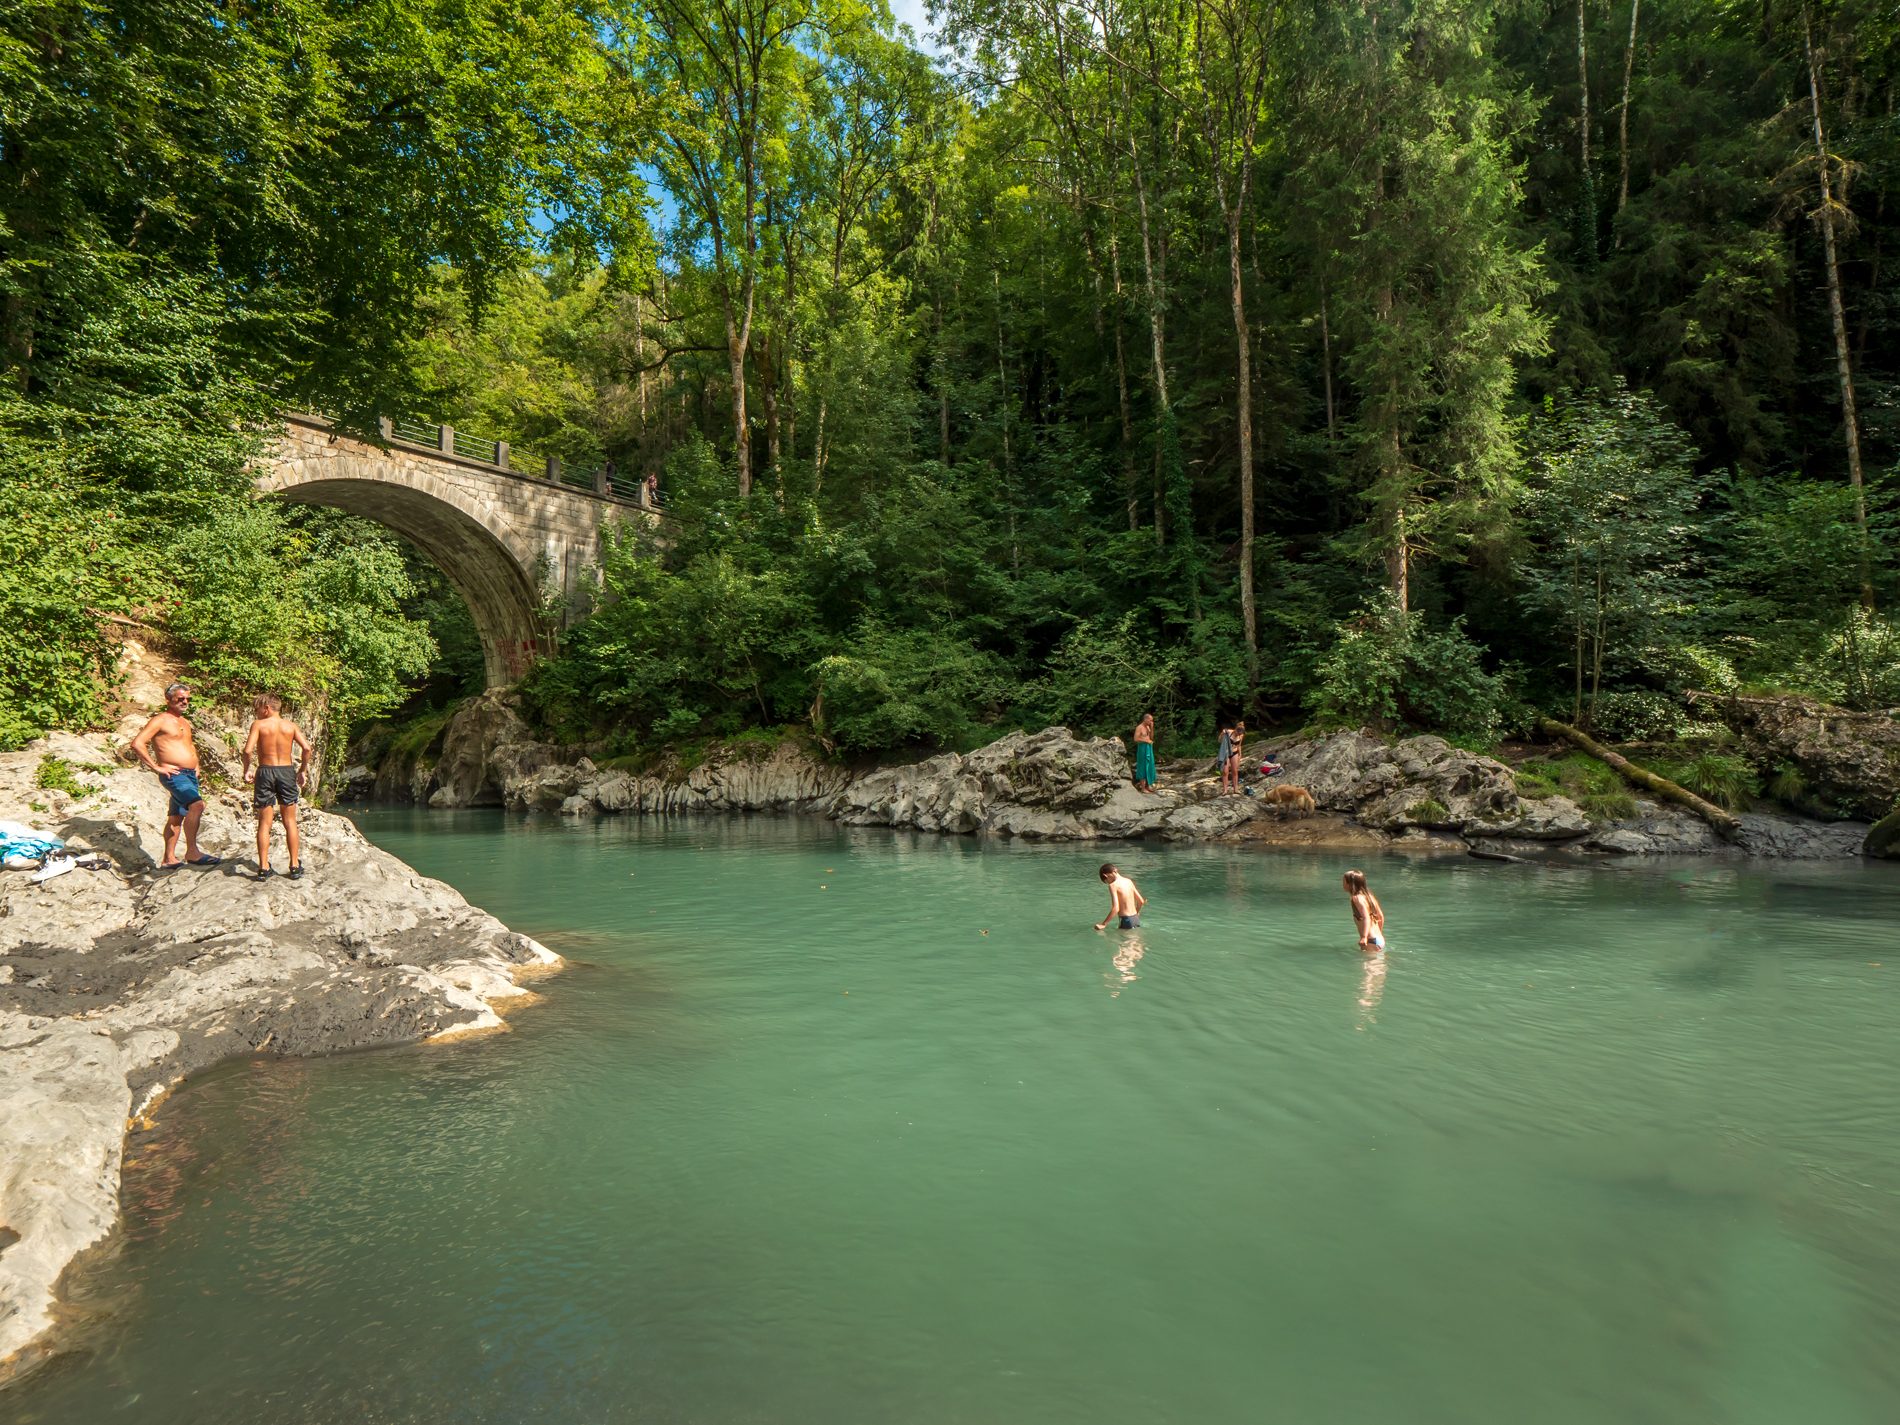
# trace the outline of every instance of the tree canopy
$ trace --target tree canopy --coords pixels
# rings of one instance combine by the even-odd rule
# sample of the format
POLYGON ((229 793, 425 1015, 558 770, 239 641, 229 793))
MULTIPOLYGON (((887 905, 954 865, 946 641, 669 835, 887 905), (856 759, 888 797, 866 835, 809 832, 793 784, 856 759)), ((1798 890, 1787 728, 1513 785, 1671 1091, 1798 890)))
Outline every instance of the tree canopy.
MULTIPOLYGON (((1 669, 25 691, 5 737, 85 715, 105 657, 91 616, 221 595, 164 551, 181 525, 243 521, 244 464, 274 408, 431 415, 534 450, 661 477, 665 538, 615 541, 595 608, 525 690, 549 723, 627 745, 796 722, 844 751, 965 743, 1008 724, 1059 719, 1105 731, 1154 704, 1166 739, 1192 743, 1232 712, 1492 731, 1533 707, 1607 721, 1716 681, 1804 687, 1867 704, 1891 684, 1895 423, 1896 23, 1875 1, 946 0, 932 11, 946 57, 920 54, 881 4, 849 0, 469 0, 453 5, 292 0, 258 9, 32 0, 0 19, 0 525, 88 529, 9 564, 1 669)), ((268 547, 330 569, 307 589, 356 589, 385 633, 353 645, 340 627, 298 628, 345 719, 393 702, 466 632, 390 557, 353 559, 317 519, 277 513, 268 547)), ((254 604, 238 626, 187 616, 179 632, 218 668, 290 628, 254 604)))

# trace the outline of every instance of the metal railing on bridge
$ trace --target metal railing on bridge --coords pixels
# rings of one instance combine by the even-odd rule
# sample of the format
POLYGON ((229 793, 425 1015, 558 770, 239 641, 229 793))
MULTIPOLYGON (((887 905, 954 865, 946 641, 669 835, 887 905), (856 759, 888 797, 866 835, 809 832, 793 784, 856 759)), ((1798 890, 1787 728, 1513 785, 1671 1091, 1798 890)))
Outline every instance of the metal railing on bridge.
MULTIPOLYGON (((507 442, 476 437, 446 424, 435 424, 404 417, 383 417, 380 424, 383 440, 493 466, 508 473, 531 475, 537 473, 533 467, 521 468, 513 463, 515 455, 507 442)), ((608 495, 657 509, 659 500, 647 492, 643 479, 618 469, 612 460, 591 467, 576 464, 548 455, 540 464, 540 478, 600 495, 608 495)))

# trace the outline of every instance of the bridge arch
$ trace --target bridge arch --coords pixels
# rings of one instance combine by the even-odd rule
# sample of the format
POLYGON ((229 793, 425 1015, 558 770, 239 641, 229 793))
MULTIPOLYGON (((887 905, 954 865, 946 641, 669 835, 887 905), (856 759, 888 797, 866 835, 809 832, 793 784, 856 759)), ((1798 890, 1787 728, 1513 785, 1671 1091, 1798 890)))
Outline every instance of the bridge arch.
POLYGON ((588 568, 599 562, 602 523, 610 511, 637 512, 638 505, 509 470, 504 452, 497 461, 482 462, 399 442, 381 447, 338 432, 319 420, 292 416, 257 477, 259 491, 301 503, 328 506, 371 519, 406 539, 433 561, 466 602, 483 643, 486 681, 491 686, 509 685, 553 645, 557 631, 542 614, 545 592, 564 592, 572 609, 588 568))

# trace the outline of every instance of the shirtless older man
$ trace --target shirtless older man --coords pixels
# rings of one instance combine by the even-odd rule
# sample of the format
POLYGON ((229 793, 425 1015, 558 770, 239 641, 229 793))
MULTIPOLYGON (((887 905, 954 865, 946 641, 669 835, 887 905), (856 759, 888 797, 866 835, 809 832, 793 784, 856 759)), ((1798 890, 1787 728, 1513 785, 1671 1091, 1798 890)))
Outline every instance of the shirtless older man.
POLYGON ((199 760, 195 745, 193 725, 187 717, 191 689, 182 683, 174 682, 165 689, 166 709, 152 717, 131 743, 131 752, 159 778, 170 798, 163 838, 163 854, 159 869, 172 869, 184 864, 204 868, 219 865, 222 858, 201 852, 196 838, 205 805, 198 785, 199 760), (183 860, 176 859, 177 842, 182 829, 186 853, 183 860))

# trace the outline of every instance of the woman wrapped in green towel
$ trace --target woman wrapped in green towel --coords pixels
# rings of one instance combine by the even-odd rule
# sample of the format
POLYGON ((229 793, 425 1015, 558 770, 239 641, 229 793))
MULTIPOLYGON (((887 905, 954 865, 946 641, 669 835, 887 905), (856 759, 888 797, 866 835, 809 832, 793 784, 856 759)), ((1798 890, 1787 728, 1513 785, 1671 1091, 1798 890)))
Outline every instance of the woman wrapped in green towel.
POLYGON ((1133 781, 1136 790, 1144 792, 1156 791, 1157 775, 1153 742, 1154 732, 1154 715, 1146 712, 1135 726, 1133 737, 1135 749, 1135 767, 1133 781))

